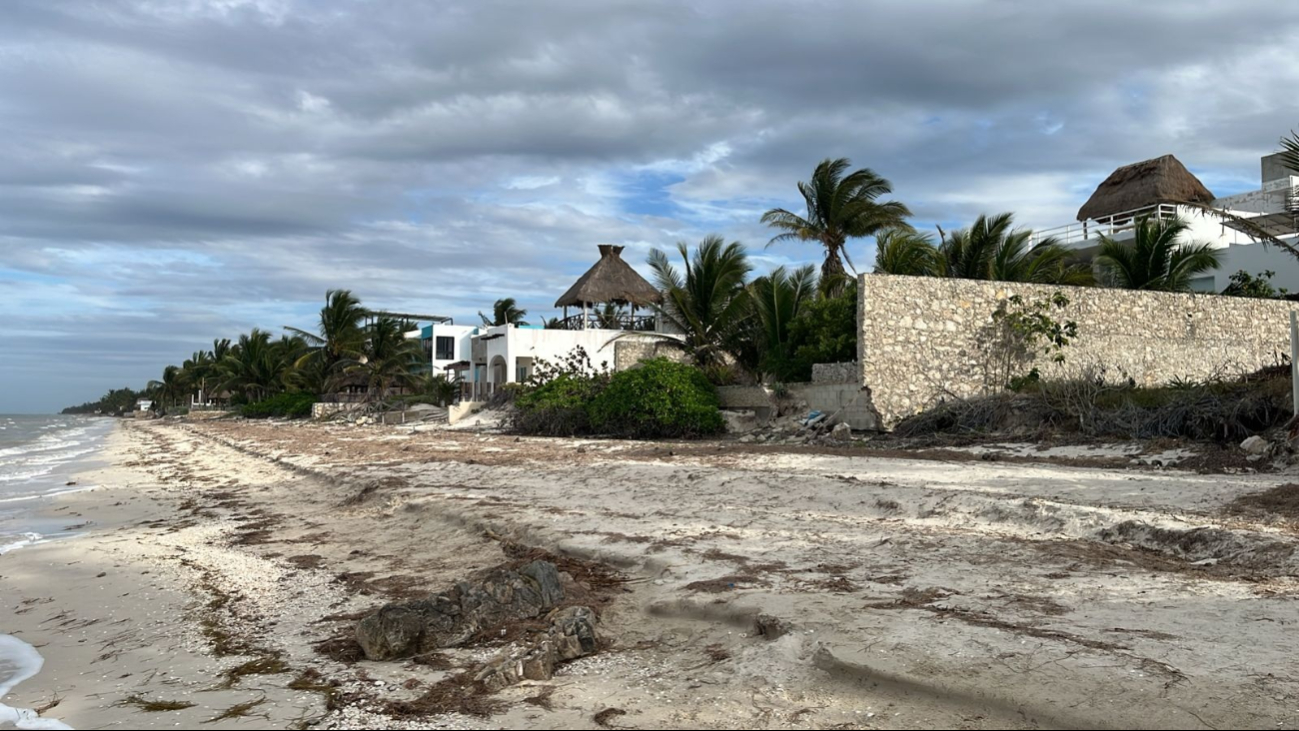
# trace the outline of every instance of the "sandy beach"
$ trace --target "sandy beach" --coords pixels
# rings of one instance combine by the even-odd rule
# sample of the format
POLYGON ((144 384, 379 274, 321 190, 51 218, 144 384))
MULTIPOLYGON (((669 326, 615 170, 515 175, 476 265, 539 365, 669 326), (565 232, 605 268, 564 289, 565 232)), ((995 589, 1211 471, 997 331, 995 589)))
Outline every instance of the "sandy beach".
POLYGON ((1185 471, 1027 461, 881 456, 863 450, 542 439, 438 429, 217 421, 122 423, 108 439, 103 468, 80 478, 94 490, 59 496, 46 510, 79 534, 0 555, 6 631, 39 649, 46 666, 4 701, 80 728, 553 728, 948 728, 1273 728, 1299 725, 1293 662, 1299 566, 1293 522, 1251 509, 1257 494, 1293 501, 1285 474, 1201 474, 1185 471), (526 681, 477 703, 432 704, 428 688, 498 653, 501 640, 446 651, 435 661, 360 661, 351 638, 356 618, 386 602, 421 596, 517 555, 522 547, 616 571, 600 610, 609 648, 564 666, 552 681, 526 681), (791 630, 775 641, 755 636, 754 616, 775 616, 791 630))

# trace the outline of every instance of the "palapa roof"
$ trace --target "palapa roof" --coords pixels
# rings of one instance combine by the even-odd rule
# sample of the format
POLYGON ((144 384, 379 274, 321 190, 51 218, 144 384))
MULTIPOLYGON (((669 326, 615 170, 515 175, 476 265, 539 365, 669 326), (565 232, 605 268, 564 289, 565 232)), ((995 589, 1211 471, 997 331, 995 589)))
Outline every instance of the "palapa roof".
POLYGON ((1211 203, 1215 197, 1177 158, 1171 154, 1120 167, 1101 183, 1089 199, 1078 211, 1077 220, 1100 219, 1116 214, 1163 203, 1211 203))
POLYGON ((599 245, 601 257, 575 284, 556 301, 554 307, 579 306, 585 303, 616 303, 643 306, 662 302, 664 296, 621 258, 622 246, 599 245))

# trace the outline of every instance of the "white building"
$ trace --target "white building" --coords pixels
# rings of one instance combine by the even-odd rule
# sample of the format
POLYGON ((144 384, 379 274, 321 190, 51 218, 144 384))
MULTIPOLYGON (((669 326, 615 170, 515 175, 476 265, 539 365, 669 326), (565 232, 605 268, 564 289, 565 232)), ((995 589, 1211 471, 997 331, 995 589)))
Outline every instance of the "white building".
POLYGON ((464 395, 467 400, 484 400, 503 384, 523 381, 533 374, 539 361, 559 362, 579 347, 585 351, 595 369, 617 369, 617 348, 637 341, 648 342, 662 341, 663 324, 655 314, 645 314, 645 309, 662 301, 662 294, 620 258, 623 247, 600 245, 601 258, 554 305, 564 310, 564 317, 553 327, 504 325, 484 328, 472 337, 472 372, 465 378, 464 395), (651 338, 636 338, 635 332, 657 334, 651 338), (580 308, 580 313, 569 316, 568 308, 580 308))
POLYGON ((435 322, 420 329, 419 337, 430 360, 434 372, 445 372, 449 370, 467 370, 471 356, 472 337, 480 332, 480 328, 476 326, 455 325, 449 320, 445 322, 435 322))
POLYGON ((1076 223, 1035 232, 1034 240, 1052 236, 1087 259, 1096 254, 1102 234, 1121 241, 1132 237, 1135 222, 1145 217, 1180 218, 1191 226, 1185 235, 1186 243, 1207 243, 1222 251, 1220 268, 1193 281, 1195 291, 1220 292, 1228 286, 1230 276, 1242 270, 1256 276, 1267 270, 1275 272, 1272 285, 1299 294, 1299 258, 1280 247, 1258 243, 1256 230, 1293 244, 1299 231, 1299 176, 1279 163, 1279 154, 1261 158, 1261 189, 1218 199, 1171 154, 1118 168, 1102 183, 1079 211, 1076 223), (1229 216, 1215 215, 1198 206, 1207 206, 1229 216))

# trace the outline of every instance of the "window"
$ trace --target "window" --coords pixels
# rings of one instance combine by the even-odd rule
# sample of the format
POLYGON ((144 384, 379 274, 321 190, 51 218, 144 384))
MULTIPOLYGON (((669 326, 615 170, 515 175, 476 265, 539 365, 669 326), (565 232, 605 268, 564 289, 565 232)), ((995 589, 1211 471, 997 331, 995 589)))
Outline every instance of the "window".
POLYGON ((526 366, 518 366, 516 369, 516 380, 519 382, 525 382, 529 376, 529 368, 526 366))
POLYGON ((455 342, 453 337, 438 336, 436 339, 436 353, 435 360, 455 360, 454 349, 455 342))

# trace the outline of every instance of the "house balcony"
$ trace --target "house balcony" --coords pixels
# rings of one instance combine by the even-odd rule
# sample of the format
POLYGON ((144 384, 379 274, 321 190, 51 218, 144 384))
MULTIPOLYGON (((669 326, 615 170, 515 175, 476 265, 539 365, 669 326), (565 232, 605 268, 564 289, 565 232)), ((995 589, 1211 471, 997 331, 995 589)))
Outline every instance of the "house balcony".
POLYGON ((608 316, 601 313, 589 312, 584 315, 578 314, 559 320, 556 329, 571 330, 587 330, 591 329, 651 332, 656 330, 657 322, 657 316, 652 314, 648 315, 640 315, 620 314, 608 316))
MULTIPOLYGON (((1102 236, 1118 241, 1125 241, 1133 238, 1136 226, 1143 219, 1171 220, 1178 217, 1189 225, 1185 240, 1209 244, 1215 248, 1258 243, 1246 232, 1247 227, 1198 208, 1170 203, 1161 203, 1134 209, 1099 218, 1034 231, 1031 240, 1034 245, 1052 236, 1064 247, 1088 258, 1098 250, 1102 236)), ((1217 204, 1221 201, 1215 201, 1214 207, 1256 226, 1266 225, 1269 232, 1279 237, 1295 235, 1295 220, 1293 214, 1271 214, 1228 208, 1217 204), (1277 216, 1286 219, 1273 221, 1277 216)), ((1299 212, 1299 196, 1295 196, 1296 211, 1299 212)))

